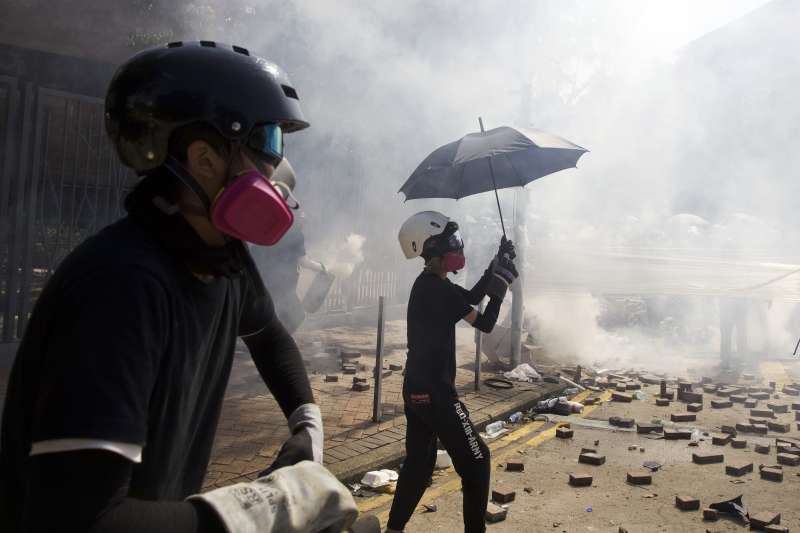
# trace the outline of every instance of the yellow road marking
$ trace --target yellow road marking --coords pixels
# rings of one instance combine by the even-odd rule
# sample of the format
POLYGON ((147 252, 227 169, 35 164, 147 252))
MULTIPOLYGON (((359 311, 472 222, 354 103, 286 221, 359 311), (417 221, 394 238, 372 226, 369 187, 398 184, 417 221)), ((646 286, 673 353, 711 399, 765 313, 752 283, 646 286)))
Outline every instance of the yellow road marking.
MULTIPOLYGON (((500 454, 492 453, 492 468, 501 463, 524 448, 535 447, 555 437, 557 424, 525 441, 514 446, 512 445, 544 426, 544 422, 536 421, 525 426, 491 442, 488 446, 492 452, 502 448, 513 446, 500 454)), ((427 489, 418 505, 418 508, 433 501, 442 496, 452 493, 461 489, 461 480, 458 476, 441 484, 427 489)), ((375 497, 363 502, 358 506, 361 513, 367 512, 380 507, 392 500, 394 496, 388 494, 375 497)), ((376 515, 384 528, 388 520, 389 508, 376 515)), ((585 406, 582 413, 574 416, 583 418, 597 408, 600 403, 590 406, 585 406)), ((573 401, 581 402, 593 392, 586 390, 573 397, 573 401)), ((606 391, 599 396, 601 402, 608 401, 612 393, 606 391)))

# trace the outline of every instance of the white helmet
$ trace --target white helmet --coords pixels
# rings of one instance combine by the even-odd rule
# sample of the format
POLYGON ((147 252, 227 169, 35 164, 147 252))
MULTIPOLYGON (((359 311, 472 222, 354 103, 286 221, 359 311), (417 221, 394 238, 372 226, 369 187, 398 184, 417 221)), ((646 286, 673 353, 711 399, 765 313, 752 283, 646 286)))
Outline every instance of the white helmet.
POLYGON ((403 252, 407 259, 418 257, 422 255, 425 242, 431 237, 444 233, 449 226, 454 230, 453 239, 458 241, 463 248, 463 243, 457 231, 458 226, 446 216, 436 211, 423 211, 413 215, 404 222, 400 229, 398 237, 403 252))

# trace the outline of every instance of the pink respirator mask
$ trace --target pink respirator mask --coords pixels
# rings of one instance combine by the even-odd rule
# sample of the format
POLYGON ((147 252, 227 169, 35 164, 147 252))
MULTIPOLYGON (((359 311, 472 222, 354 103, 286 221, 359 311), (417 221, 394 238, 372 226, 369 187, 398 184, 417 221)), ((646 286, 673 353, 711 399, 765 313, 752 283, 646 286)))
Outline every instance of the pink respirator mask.
POLYGON ((235 238, 255 244, 268 246, 276 244, 290 228, 295 220, 291 209, 277 187, 256 170, 251 170, 238 176, 218 194, 211 208, 211 221, 217 229, 235 238))
POLYGON ((463 269, 465 265, 465 257, 462 252, 458 251, 448 251, 443 257, 443 268, 448 272, 456 272, 463 269))

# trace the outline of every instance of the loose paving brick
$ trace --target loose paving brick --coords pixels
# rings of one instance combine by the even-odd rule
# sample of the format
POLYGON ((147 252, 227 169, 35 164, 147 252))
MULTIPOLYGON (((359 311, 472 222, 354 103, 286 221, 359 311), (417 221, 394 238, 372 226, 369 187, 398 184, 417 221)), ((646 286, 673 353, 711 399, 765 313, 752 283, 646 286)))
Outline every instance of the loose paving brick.
POLYGON ((563 439, 569 439, 573 438, 574 430, 564 427, 558 427, 556 430, 556 437, 563 439))
POLYGON ((795 419, 796 421, 800 421, 800 411, 795 411, 795 419))
POLYGON ((780 524, 781 520, 781 516, 780 513, 768 512, 759 512, 749 516, 751 528, 756 529, 764 529, 767 525, 774 524, 780 524))
POLYGON ((784 387, 782 390, 783 393, 790 396, 800 396, 800 388, 790 387, 784 387))
POLYGON ((760 469, 760 477, 766 480, 778 482, 783 482, 783 473, 782 469, 771 467, 765 467, 760 469))
POLYGON ((627 383, 626 386, 626 390, 641 390, 642 387, 641 383, 638 383, 635 382, 631 383, 627 383))
POLYGON ((612 392, 612 401, 627 403, 631 403, 633 399, 632 395, 621 392, 612 392))
POLYGON ((748 440, 735 438, 731 440, 731 444, 732 448, 737 449, 743 449, 747 447, 747 441, 748 440))
POLYGON ((703 520, 708 521, 717 521, 719 518, 719 514, 717 510, 709 508, 705 508, 703 511, 703 520))
POLYGON ((784 526, 773 524, 771 524, 764 527, 763 531, 766 533, 789 533, 789 528, 784 526))
POLYGON ((397 364, 389 364, 389 369, 393 371, 399 371, 403 370, 403 365, 397 364))
POLYGON ((352 388, 353 391, 360 392, 364 392, 370 390, 370 384, 366 383, 356 382, 358 383, 353 383, 352 388))
POLYGON ((684 402, 689 403, 698 403, 703 404, 703 393, 698 393, 687 391, 683 391, 685 392, 679 393, 679 399, 684 402))
POLYGON ((788 413, 789 408, 789 404, 778 404, 768 403, 766 407, 776 414, 783 414, 788 413))
POLYGON ((756 400, 765 400, 770 399, 771 395, 769 392, 765 392, 761 391, 763 392, 753 392, 749 393, 749 397, 756 400))
POLYGON ((791 423, 773 422, 771 421, 767 423, 768 430, 781 433, 789 433, 791 430, 791 423))
POLYGON ((731 442, 732 438, 731 434, 712 434, 712 444, 719 446, 725 446, 731 442))
POLYGON ((745 461, 737 461, 726 465, 725 469, 727 475, 736 476, 741 476, 753 472, 753 463, 745 461))
POLYGON ((664 428, 658 424, 649 424, 646 423, 642 424, 636 424, 638 434, 662 433, 664 428))
POLYGON ((609 418, 609 424, 613 426, 626 428, 630 428, 634 427, 635 423, 635 419, 631 418, 613 416, 609 418))
POLYGON ((714 452, 696 452, 692 454, 692 459, 695 464, 705 465, 708 464, 720 463, 724 462, 724 456, 722 453, 714 452))
POLYGON ((343 373, 347 375, 353 375, 357 373, 357 367, 353 365, 343 365, 342 368, 343 373))
POLYGON ((675 506, 684 511, 692 511, 699 510, 700 506, 700 501, 696 498, 691 496, 683 495, 677 495, 675 499, 675 506))
POLYGON ((750 417, 765 418, 775 418, 775 414, 772 410, 766 409, 750 409, 750 417))
POLYGON ((754 399, 749 399, 744 402, 744 407, 748 409, 756 408, 758 405, 758 400, 754 399))
POLYGON ((780 453, 776 455, 778 464, 789 466, 796 466, 800 465, 800 456, 786 453, 780 453))
POLYGON ((671 403, 670 399, 666 398, 656 398, 656 405, 661 407, 665 407, 670 405, 671 403))
POLYGON ((506 504, 511 502, 515 500, 516 493, 513 491, 505 489, 497 489, 492 491, 491 499, 495 502, 501 504, 506 504))
POLYGON ((636 485, 648 485, 652 483, 652 473, 647 470, 636 470, 638 471, 628 472, 627 475, 627 482, 636 485))
POLYGON ((604 465, 606 458, 604 455, 600 455, 596 453, 581 453, 579 456, 579 463, 588 464, 597 466, 604 465))
POLYGON ((747 397, 743 395, 731 395, 729 398, 731 402, 736 403, 744 403, 747 401, 747 397))
POLYGON ((523 472, 524 470, 524 463, 516 461, 508 461, 506 464, 506 471, 511 472, 523 472))
POLYGON ((353 380, 352 378, 353 383, 367 383, 367 378, 363 377, 355 376, 353 376, 353 380))
POLYGON ((593 479, 591 475, 580 473, 569 473, 569 485, 579 487, 591 486, 593 479))
POLYGON ((672 413, 670 417, 672 422, 687 422, 696 421, 696 414, 692 413, 672 413))
POLYGON ((769 444, 765 444, 759 443, 754 446, 754 450, 756 453, 765 454, 769 454, 771 450, 771 445, 769 444))
POLYGON ((737 431, 735 427, 735 426, 726 425, 722 425, 720 430, 722 433, 726 433, 735 436, 737 435, 737 431))
POLYGON ((752 431, 757 434, 766 435, 768 432, 769 427, 765 424, 752 424, 752 431))
POLYGON ((712 408, 719 409, 731 408, 733 406, 733 402, 729 400, 713 400, 709 403, 711 403, 712 408))
POLYGON ((490 502, 487 506, 486 514, 485 516, 486 522, 493 523, 504 521, 507 517, 507 509, 504 508, 490 502))
POLYGON ((703 405, 698 403, 691 403, 686 406, 688 412, 694 413, 702 411, 703 407, 703 405))
POLYGON ((682 429, 678 428, 674 429, 669 429, 665 428, 663 433, 666 440, 689 440, 691 437, 691 431, 687 429, 682 429))
POLYGON ((800 411, 800 402, 793 402, 791 405, 791 409, 794 411, 800 411))
POLYGON ((752 425, 760 424, 763 425, 767 425, 770 420, 770 419, 751 417, 749 419, 749 423, 752 425))
POLYGON ((326 375, 324 381, 327 382, 338 382, 339 378, 338 375, 326 375))

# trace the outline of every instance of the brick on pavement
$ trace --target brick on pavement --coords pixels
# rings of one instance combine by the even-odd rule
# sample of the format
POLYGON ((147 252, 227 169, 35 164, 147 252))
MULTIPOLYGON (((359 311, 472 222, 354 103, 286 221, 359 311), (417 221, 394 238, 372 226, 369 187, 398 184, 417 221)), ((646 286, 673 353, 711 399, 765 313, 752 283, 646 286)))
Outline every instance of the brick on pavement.
MULTIPOLYGON (((397 464, 404 455, 405 421, 402 398, 402 375, 398 371, 383 380, 382 401, 383 417, 380 425, 372 422, 373 391, 355 392, 351 390, 352 380, 340 378, 338 382, 325 382, 325 375, 342 373, 338 355, 314 358, 314 354, 341 348, 361 351, 363 356, 355 362, 368 368, 357 373, 373 385, 372 369, 374 365, 375 327, 360 327, 339 327, 300 332, 295 337, 309 364, 309 376, 316 400, 321 408, 325 430, 325 464, 338 477, 346 479, 378 465, 397 464)), ((206 490, 253 479, 274 460, 280 446, 289 435, 284 416, 264 385, 246 349, 239 345, 227 391, 204 488, 206 490)), ((458 353, 456 385, 474 423, 480 426, 497 417, 518 410, 522 402, 532 402, 544 393, 562 387, 554 384, 524 384, 509 390, 496 390, 483 386, 479 394, 473 391, 473 373, 474 349, 472 329, 457 328, 458 353)), ((405 320, 386 322, 384 364, 405 364, 405 320)))

